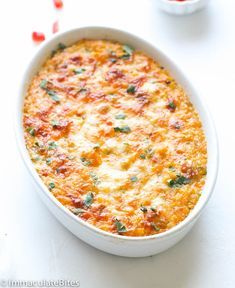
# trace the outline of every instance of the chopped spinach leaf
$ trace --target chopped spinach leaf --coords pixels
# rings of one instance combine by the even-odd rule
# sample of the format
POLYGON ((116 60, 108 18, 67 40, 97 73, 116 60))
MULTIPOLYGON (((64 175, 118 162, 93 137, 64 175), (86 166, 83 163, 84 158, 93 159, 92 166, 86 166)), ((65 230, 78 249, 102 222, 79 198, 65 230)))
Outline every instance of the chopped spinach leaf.
POLYGON ((83 165, 86 166, 87 166, 91 165, 91 161, 86 159, 85 157, 81 157, 80 160, 81 160, 83 165))
POLYGON ((60 102, 60 98, 59 97, 56 93, 57 92, 48 89, 47 87, 48 81, 44 79, 44 80, 41 81, 40 85, 39 85, 41 89, 45 90, 47 93, 51 98, 53 100, 56 102, 60 102))
POLYGON ((43 143, 40 142, 40 144, 37 140, 34 144, 35 146, 39 148, 43 148, 44 147, 43 143))
POLYGON ((166 108, 167 107, 171 112, 174 112, 176 109, 176 105, 174 101, 175 100, 170 100, 167 104, 166 108))
POLYGON ((63 43, 59 43, 57 49, 60 50, 64 50, 66 47, 67 46, 63 43))
POLYGON ((152 228, 156 231, 159 231, 160 230, 159 226, 158 228, 154 222, 151 222, 151 224, 152 228))
POLYGON ((122 55, 118 58, 126 60, 130 59, 130 55, 125 53, 125 54, 122 55))
POLYGON ((75 74, 81 74, 87 70, 83 68, 78 68, 73 70, 75 74))
POLYGON ((115 119, 125 119, 126 117, 126 115, 124 114, 120 114, 122 113, 118 114, 115 116, 115 119))
POLYGON ((146 213, 147 212, 147 208, 145 206, 141 206, 140 209, 143 213, 146 213))
POLYGON ((122 233, 127 231, 126 227, 118 220, 116 218, 115 225, 118 233, 122 233))
POLYGON ((132 55, 134 50, 133 48, 127 45, 124 45, 123 48, 124 54, 120 56, 120 58, 126 60, 124 59, 129 59, 132 55))
POLYGON ((86 92, 88 90, 85 88, 80 88, 79 92, 78 90, 79 94, 81 92, 86 92))
POLYGON ((93 148, 94 149, 99 149, 100 148, 100 144, 98 143, 94 145, 93 148))
POLYGON ((95 195, 91 192, 87 194, 85 198, 84 203, 87 207, 90 207, 93 202, 94 196, 95 195))
POLYGON ((114 131, 117 132, 126 133, 130 133, 131 131, 130 127, 128 126, 124 126, 122 127, 114 127, 114 131))
POLYGON ((55 188, 55 186, 54 182, 50 182, 48 186, 49 188, 49 190, 51 190, 55 188))
POLYGON ((86 211, 80 208, 72 208, 71 210, 73 214, 78 215, 79 215, 85 212, 86 211))
POLYGON ((62 43, 59 43, 57 46, 57 48, 51 51, 51 57, 52 57, 59 51, 61 51, 65 49, 66 47, 66 45, 62 43))
POLYGON ((131 182, 137 182, 138 180, 137 176, 133 176, 130 178, 131 182))
POLYGON ((176 106, 172 100, 171 103, 170 101, 168 105, 171 109, 175 109, 176 107, 176 106))
POLYGON ((47 93, 51 98, 53 100, 56 102, 60 102, 60 99, 59 96, 56 94, 57 93, 51 90, 47 90, 47 93))
POLYGON ((117 59, 112 57, 108 59, 110 60, 109 61, 112 63, 116 63, 117 61, 117 59))
POLYGON ((55 127, 59 126, 59 121, 55 120, 53 120, 52 119, 51 124, 53 127, 53 128, 57 128, 55 127))
POLYGON ((70 160, 72 160, 76 158, 74 155, 70 155, 66 157, 70 160))
POLYGON ((40 84, 40 86, 39 84, 40 88, 46 90, 47 88, 48 81, 44 79, 43 79, 40 84))
POLYGON ((154 152, 152 148, 147 148, 146 150, 145 148, 144 154, 140 154, 143 156, 139 156, 143 159, 148 158, 152 158, 154 154, 154 152))
POLYGON ((133 85, 129 85, 129 86, 126 91, 128 92, 126 93, 133 94, 136 92, 136 87, 133 85))
POLYGON ((93 181, 94 185, 96 185, 100 184, 99 178, 98 177, 94 172, 90 172, 89 174, 91 177, 93 181))
POLYGON ((48 150, 53 150, 57 148, 58 146, 56 142, 52 141, 51 140, 48 144, 48 150))
POLYGON ((171 171, 175 171, 175 168, 173 166, 169 166, 169 170, 171 171))
POLYGON ((123 45, 123 48, 124 52, 125 52, 130 55, 132 55, 132 54, 134 50, 134 48, 133 48, 128 45, 123 45))
POLYGON ((32 136, 34 137, 36 132, 36 130, 34 128, 30 127, 28 129, 27 127, 27 132, 32 136))
POLYGON ((33 161, 39 161, 41 158, 38 156, 37 156, 33 158, 33 161))
POLYGON ((46 164, 49 165, 51 164, 52 160, 51 158, 47 158, 46 160, 46 164))
POLYGON ((169 180, 168 185, 170 187, 175 188, 179 187, 183 185, 189 184, 190 183, 190 179, 185 177, 185 176, 180 175, 176 175, 178 176, 174 179, 169 180))

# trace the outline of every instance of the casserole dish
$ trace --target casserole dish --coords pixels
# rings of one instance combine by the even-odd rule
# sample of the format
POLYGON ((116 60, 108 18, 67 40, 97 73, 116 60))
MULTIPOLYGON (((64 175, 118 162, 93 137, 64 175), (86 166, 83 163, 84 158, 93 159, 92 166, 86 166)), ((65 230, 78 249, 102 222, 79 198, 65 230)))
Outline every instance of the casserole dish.
POLYGON ((29 171, 37 185, 39 194, 50 210, 62 224, 78 237, 89 244, 99 249, 115 255, 134 257, 140 257, 152 255, 164 251, 182 239, 195 223, 208 200, 212 192, 216 180, 218 161, 217 140, 215 131, 211 117, 194 89, 189 82, 172 61, 156 48, 142 39, 128 33, 115 29, 100 27, 85 27, 71 30, 57 35, 42 45, 30 63, 23 77, 19 98, 17 104, 16 134, 22 156, 29 171), (136 49, 143 51, 162 64, 184 89, 189 97, 194 106, 199 113, 200 117, 206 137, 208 154, 207 176, 206 183, 203 189, 201 197, 194 208, 186 218, 186 219, 166 232, 154 235, 139 237, 133 237, 113 234, 101 230, 83 221, 75 216, 58 201, 49 191, 42 181, 34 168, 27 151, 23 134, 22 115, 22 109, 26 92, 29 84, 32 78, 59 43, 63 43, 68 46, 84 38, 87 39, 106 39, 128 44, 136 49))
POLYGON ((205 7, 209 2, 209 0, 188 0, 184 1, 170 0, 158 0, 159 4, 159 7, 166 12, 170 14, 177 15, 186 15, 191 14, 205 7))

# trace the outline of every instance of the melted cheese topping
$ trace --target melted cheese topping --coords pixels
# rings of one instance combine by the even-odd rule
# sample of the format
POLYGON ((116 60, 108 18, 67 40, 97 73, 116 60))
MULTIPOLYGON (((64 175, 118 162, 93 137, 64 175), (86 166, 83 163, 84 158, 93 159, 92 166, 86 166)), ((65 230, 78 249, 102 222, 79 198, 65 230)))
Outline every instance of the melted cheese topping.
POLYGON ((166 231, 184 219, 197 202, 203 187, 206 175, 207 153, 206 141, 198 115, 184 91, 168 73, 165 69, 148 56, 125 45, 108 41, 84 40, 68 48, 60 46, 51 58, 47 60, 29 86, 24 105, 24 124, 26 145, 36 169, 42 180, 54 196, 74 214, 93 225, 108 232, 131 236, 145 236, 166 231))

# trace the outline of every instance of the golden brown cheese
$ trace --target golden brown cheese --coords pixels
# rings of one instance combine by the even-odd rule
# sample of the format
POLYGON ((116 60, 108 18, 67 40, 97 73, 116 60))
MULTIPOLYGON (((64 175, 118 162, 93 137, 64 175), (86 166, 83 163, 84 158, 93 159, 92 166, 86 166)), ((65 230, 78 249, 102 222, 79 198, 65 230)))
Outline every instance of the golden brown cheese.
POLYGON ((183 220, 198 201, 205 181, 207 158, 207 149, 205 137, 199 117, 184 91, 172 78, 167 71, 152 59, 140 51, 134 51, 131 47, 113 42, 101 40, 83 40, 70 47, 66 48, 61 44, 36 75, 29 86, 24 105, 24 123, 26 145, 36 169, 42 180, 54 196, 74 214, 93 225, 108 232, 131 236, 144 236, 164 232, 183 220))

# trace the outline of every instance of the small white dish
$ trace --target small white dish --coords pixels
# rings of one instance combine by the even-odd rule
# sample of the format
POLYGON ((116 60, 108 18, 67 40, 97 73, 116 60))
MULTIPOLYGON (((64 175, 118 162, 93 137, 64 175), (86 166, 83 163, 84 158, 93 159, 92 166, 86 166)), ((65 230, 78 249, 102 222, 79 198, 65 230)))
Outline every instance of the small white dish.
POLYGON ((171 0, 157 0, 161 9, 170 14, 179 15, 184 15, 191 14, 205 7, 209 2, 209 0, 187 0, 183 1, 171 0))
POLYGON ((150 256, 161 252, 171 247, 184 237, 194 225, 212 194, 217 175, 218 161, 217 137, 213 122, 209 113, 196 91, 187 79, 175 64, 156 47, 132 34, 112 28, 102 27, 84 27, 57 34, 52 38, 43 43, 29 64, 22 80, 17 103, 16 120, 16 135, 22 157, 28 169, 38 188, 39 195, 56 218, 68 229, 79 238, 91 245, 99 249, 109 253, 121 256, 136 257, 150 256), (93 39, 104 39, 115 40, 129 45, 135 48, 143 51, 163 65, 170 73, 184 88, 198 112, 200 116, 206 136, 208 152, 207 178, 206 183, 201 196, 197 204, 184 221, 167 231, 160 234, 142 237, 131 237, 112 234, 101 230, 80 219, 63 206, 50 192, 44 184, 37 173, 32 163, 25 145, 23 130, 22 115, 24 99, 30 81, 35 74, 40 68, 55 47, 60 43, 70 45, 84 38, 93 39))

